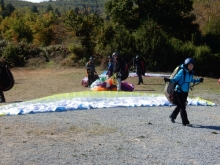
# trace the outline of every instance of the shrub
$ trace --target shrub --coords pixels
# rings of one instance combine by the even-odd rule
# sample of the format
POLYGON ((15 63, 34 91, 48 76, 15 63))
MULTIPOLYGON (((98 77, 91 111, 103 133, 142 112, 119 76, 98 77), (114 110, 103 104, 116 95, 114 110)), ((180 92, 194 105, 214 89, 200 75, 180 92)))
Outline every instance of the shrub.
POLYGON ((19 55, 19 49, 17 45, 16 45, 11 44, 7 45, 3 53, 3 56, 2 56, 7 62, 8 63, 12 66, 24 66, 25 62, 24 57, 23 59, 23 55, 19 55))

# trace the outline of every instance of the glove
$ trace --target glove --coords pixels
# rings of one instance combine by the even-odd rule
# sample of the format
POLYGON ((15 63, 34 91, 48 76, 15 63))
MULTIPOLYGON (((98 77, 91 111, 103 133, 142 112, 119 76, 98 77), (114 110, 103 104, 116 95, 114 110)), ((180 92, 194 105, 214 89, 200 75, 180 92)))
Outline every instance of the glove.
POLYGON ((170 82, 170 79, 168 78, 164 78, 165 83, 168 82, 170 82))
POLYGON ((199 80, 202 84, 204 80, 204 78, 201 78, 199 80))

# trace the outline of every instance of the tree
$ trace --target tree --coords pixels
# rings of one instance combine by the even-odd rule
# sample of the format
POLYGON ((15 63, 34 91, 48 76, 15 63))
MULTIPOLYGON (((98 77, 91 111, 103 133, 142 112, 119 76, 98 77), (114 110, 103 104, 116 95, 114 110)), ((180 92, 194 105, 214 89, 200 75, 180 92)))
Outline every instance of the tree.
MULTIPOLYGON (((151 20, 152 21, 147 21, 143 23, 140 27, 133 35, 135 36, 135 40, 136 48, 140 55, 145 58, 145 59, 147 63, 148 69, 153 70, 162 70, 166 68, 168 63, 169 63, 169 59, 171 59, 170 50, 169 38, 164 31, 160 28, 158 26, 155 22, 151 20)), ((174 60, 173 58, 173 63, 175 63, 174 60)))
POLYGON ((78 9, 67 11, 64 16, 64 21, 65 25, 70 31, 74 31, 75 32, 75 36, 80 40, 82 48, 83 48, 84 52, 84 53, 81 58, 85 57, 86 58, 87 58, 92 55, 93 55, 94 51, 95 43, 97 36, 100 30, 100 28, 103 22, 103 20, 100 16, 98 12, 98 10, 93 10, 88 6, 84 4, 82 9, 76 8, 78 9))
POLYGON ((37 6, 33 5, 30 10, 32 11, 30 12, 37 13, 39 14, 39 12, 37 8, 37 6))
POLYGON ((46 13, 50 13, 48 12, 53 11, 53 8, 51 4, 48 4, 47 8, 46 9, 46 13))
POLYGON ((25 15, 23 11, 15 10, 17 11, 13 12, 11 17, 6 17, 1 23, 0 27, 2 34, 4 38, 5 39, 11 41, 18 42, 22 41, 31 42, 33 38, 32 37, 32 31, 30 27, 26 22, 24 15, 25 15))
POLYGON ((36 24, 32 25, 32 30, 34 35, 33 36, 33 40, 34 44, 40 45, 43 46, 47 46, 51 44, 54 40, 55 35, 54 34, 54 30, 53 32, 54 27, 58 22, 59 21, 55 14, 51 11, 50 12, 45 14, 42 16, 39 15, 35 21, 35 23, 36 24))
POLYGON ((102 28, 98 36, 98 39, 96 47, 96 51, 104 57, 108 56, 108 55, 113 53, 111 52, 117 51, 121 54, 119 55, 127 59, 132 59, 136 50, 135 45, 135 41, 133 36, 128 29, 123 26, 125 25, 115 25, 110 22, 107 22, 102 28))
POLYGON ((157 23, 161 28, 171 36, 175 37, 184 41, 191 40, 192 34, 198 33, 199 29, 198 25, 193 23, 195 20, 195 16, 192 12, 193 8, 193 4, 192 0, 183 0, 179 1, 173 0, 119 0, 111 0, 113 1, 108 1, 105 5, 106 10, 107 14, 111 17, 112 21, 116 23, 125 25, 126 28, 134 30, 139 28, 144 21, 151 19, 157 23))
POLYGON ((15 7, 10 3, 5 6, 4 5, 3 1, 1 5, 1 9, 0 16, 1 14, 3 18, 4 18, 11 15, 11 14, 15 9, 15 7))

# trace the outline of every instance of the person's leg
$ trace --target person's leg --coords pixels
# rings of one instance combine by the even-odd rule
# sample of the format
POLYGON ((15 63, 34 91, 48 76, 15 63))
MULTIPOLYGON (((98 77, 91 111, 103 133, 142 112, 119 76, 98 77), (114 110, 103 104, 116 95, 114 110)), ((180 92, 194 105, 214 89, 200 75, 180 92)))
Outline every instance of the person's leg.
POLYGON ((184 126, 188 124, 190 124, 190 122, 189 122, 186 110, 186 102, 188 95, 188 93, 181 93, 181 99, 180 110, 180 114, 182 119, 182 123, 184 126))
POLYGON ((121 78, 117 78, 117 91, 121 91, 121 78))
POLYGON ((177 117, 180 111, 180 108, 177 106, 174 110, 170 116, 170 118, 175 120, 177 117))
POLYGON ((173 111, 172 113, 169 117, 171 118, 171 122, 173 122, 174 123, 176 118, 177 118, 178 115, 180 111, 180 100, 181 102, 180 97, 180 93, 176 92, 178 93, 175 93, 176 101, 177 102, 175 102, 177 106, 176 107, 173 111))
POLYGON ((2 90, 0 90, 0 95, 1 99, 0 102, 5 102, 5 99, 4 94, 2 90))
POLYGON ((88 87, 90 87, 92 83, 92 79, 93 79, 92 75, 88 75, 88 87))
POLYGON ((140 83, 144 84, 143 81, 142 75, 140 75, 140 83))
POLYGON ((141 74, 138 72, 137 71, 138 81, 137 85, 141 85, 139 84, 143 82, 141 74))

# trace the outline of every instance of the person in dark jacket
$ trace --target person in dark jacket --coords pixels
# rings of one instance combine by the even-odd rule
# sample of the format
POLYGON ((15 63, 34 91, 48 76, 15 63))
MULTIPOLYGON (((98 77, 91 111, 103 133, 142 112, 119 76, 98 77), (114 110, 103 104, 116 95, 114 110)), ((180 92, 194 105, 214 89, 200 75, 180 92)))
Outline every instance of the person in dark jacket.
POLYGON ((187 126, 192 127, 192 126, 189 121, 188 118, 186 110, 186 107, 188 94, 190 87, 190 83, 192 83, 203 82, 204 78, 200 78, 194 79, 193 76, 193 72, 194 74, 193 68, 195 63, 194 59, 190 58, 187 58, 181 66, 184 69, 180 69, 176 75, 172 79, 164 78, 165 82, 174 82, 176 83, 175 90, 175 96, 177 100, 176 105, 177 105, 176 107, 170 116, 171 122, 175 123, 175 120, 180 111, 180 113, 182 120, 182 122, 183 126, 187 126))
POLYGON ((114 75, 117 80, 117 91, 121 91, 121 83, 122 73, 124 68, 123 68, 124 66, 124 62, 122 58, 120 57, 118 52, 114 52, 112 55, 112 56, 114 59, 113 67, 113 71, 114 75))
POLYGON ((138 81, 137 85, 140 85, 141 83, 144 84, 143 81, 142 75, 146 74, 145 73, 145 67, 144 60, 139 55, 135 55, 137 56, 133 59, 133 65, 135 69, 136 73, 138 77, 138 81))
POLYGON ((4 103, 5 101, 5 97, 3 91, 2 87, 3 88, 2 84, 3 86, 2 81, 3 77, 2 76, 2 67, 5 67, 6 63, 5 65, 5 60, 4 62, 1 58, 0 63, 0 96, 1 98, 0 103, 4 103))
POLYGON ((113 74, 113 69, 114 67, 113 62, 113 58, 110 56, 108 56, 108 61, 109 59, 107 70, 106 76, 107 74, 109 79, 113 74))
POLYGON ((86 65, 86 69, 88 77, 88 87, 90 87, 94 80, 94 75, 97 74, 96 70, 95 69, 95 65, 92 57, 90 57, 89 61, 86 65))

